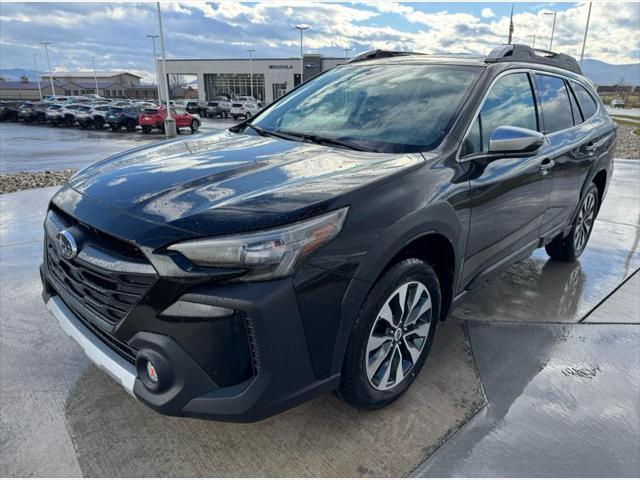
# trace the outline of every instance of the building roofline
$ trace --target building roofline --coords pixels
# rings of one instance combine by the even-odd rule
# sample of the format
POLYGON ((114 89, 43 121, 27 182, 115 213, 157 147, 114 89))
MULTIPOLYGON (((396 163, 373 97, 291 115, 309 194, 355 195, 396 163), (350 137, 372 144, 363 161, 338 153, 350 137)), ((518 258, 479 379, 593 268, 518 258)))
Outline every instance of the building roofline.
MULTIPOLYGON (((249 58, 186 58, 184 59, 166 59, 167 62, 200 61, 245 61, 249 62, 249 58)), ((253 58, 253 61, 298 61, 301 59, 298 57, 288 57, 284 58, 253 58)), ((320 55, 321 59, 326 60, 344 60, 344 57, 325 57, 320 55)), ((305 54, 308 56, 318 56, 315 54, 305 54)), ((159 59, 158 62, 162 62, 159 59)))

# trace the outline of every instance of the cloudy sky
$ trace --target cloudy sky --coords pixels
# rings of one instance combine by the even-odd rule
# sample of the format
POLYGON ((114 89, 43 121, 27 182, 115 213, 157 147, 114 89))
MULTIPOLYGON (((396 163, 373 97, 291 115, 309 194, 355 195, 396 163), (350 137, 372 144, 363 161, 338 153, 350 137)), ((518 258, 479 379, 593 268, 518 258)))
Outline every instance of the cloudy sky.
MULTIPOLYGON (((299 56, 299 37, 292 24, 305 24, 311 27, 305 34, 305 51, 341 57, 347 45, 357 52, 375 48, 409 49, 417 51, 486 54, 495 44, 506 43, 511 3, 419 3, 373 2, 336 3, 287 2, 237 3, 233 2, 162 2, 167 54, 169 58, 234 58, 247 56, 246 48, 255 48, 255 57, 276 57, 299 56)), ((93 55, 99 70, 124 69, 139 73, 147 81, 154 79, 151 40, 144 35, 158 32, 155 3, 3 3, 0 8, 0 68, 33 68, 33 53, 39 53, 40 70, 46 70, 44 54, 38 42, 51 41, 50 54, 54 70, 90 70, 93 55)), ((619 64, 640 62, 640 3, 594 3, 585 57, 619 64)), ((588 9, 588 3, 516 3, 514 18, 514 42, 531 44, 536 34, 536 46, 548 47, 553 17, 544 12, 557 12, 557 23, 553 49, 579 56, 588 9)))

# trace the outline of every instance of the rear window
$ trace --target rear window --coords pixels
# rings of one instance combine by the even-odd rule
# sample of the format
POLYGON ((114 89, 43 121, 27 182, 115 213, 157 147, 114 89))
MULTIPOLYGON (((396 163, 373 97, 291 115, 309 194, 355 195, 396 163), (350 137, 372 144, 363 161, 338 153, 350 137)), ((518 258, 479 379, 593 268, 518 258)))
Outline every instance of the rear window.
POLYGON ((157 109, 147 108, 142 111, 143 114, 156 114, 158 110, 157 109))
POLYGON ((62 106, 58 105, 51 105, 49 108, 49 109, 54 110, 58 110, 62 108, 62 106))
POLYGON ((84 106, 77 109, 80 111, 89 111, 91 108, 92 107, 84 106))
POLYGON ((593 97, 588 93, 586 89, 579 84, 575 82, 571 82, 574 91, 576 95, 584 117, 586 121, 596 113, 597 109, 597 104, 593 97))
POLYGON ((209 101, 208 106, 212 106, 213 107, 218 106, 218 103, 216 102, 210 102, 209 101))
POLYGON ((234 103, 233 105, 232 103, 232 107, 242 107, 242 104, 238 103, 234 103))
POLYGON ((568 92, 563 79, 558 77, 536 74, 536 84, 541 98, 542 108, 546 133, 552 133, 573 127, 574 123, 568 92))

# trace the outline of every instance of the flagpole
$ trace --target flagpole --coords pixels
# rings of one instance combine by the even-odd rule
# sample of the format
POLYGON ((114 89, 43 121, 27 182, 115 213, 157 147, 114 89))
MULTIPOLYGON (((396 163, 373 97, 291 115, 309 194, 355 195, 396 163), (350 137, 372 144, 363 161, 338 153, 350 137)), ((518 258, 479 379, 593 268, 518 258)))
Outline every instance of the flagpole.
POLYGON ((513 19, 514 7, 514 3, 512 3, 512 6, 510 16, 509 34, 508 37, 508 44, 511 44, 512 42, 512 38, 514 30, 513 19))

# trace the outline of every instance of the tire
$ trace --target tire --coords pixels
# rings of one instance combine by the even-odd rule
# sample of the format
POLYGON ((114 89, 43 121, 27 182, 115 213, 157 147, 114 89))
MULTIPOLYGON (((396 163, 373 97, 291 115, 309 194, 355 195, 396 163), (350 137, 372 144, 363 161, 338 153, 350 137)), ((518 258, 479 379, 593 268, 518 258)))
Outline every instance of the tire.
POLYGON ((109 128, 112 132, 119 131, 121 127, 121 125, 117 124, 109 124, 109 128))
POLYGON ((66 127, 70 127, 74 125, 75 122, 72 116, 66 116, 64 119, 64 124, 66 127))
POLYGON ((147 125, 143 125, 142 128, 143 133, 147 134, 151 132, 153 128, 147 125))
POLYGON ((248 119, 252 116, 250 112, 247 112, 245 115, 245 119, 248 119))
MULTIPOLYGON (((338 397, 355 407, 368 410, 382 408, 399 398, 410 386, 420 371, 429 353, 438 324, 441 306, 441 293, 438 277, 431 266, 416 258, 409 258, 396 263, 377 281, 364 302, 355 321, 344 359, 341 380, 337 393, 338 397), (408 317, 399 315, 401 293, 406 286, 404 298, 414 305, 408 311, 408 317), (386 310, 394 320, 395 327, 380 314, 386 310), (412 315, 418 315, 418 319, 412 322, 412 315), (405 369, 400 369, 400 358, 405 369), (432 302, 429 310, 427 300, 432 302), (417 304, 411 301, 418 297, 417 304)), ((407 304, 402 311, 407 311, 407 304)))
POLYGON ((559 236, 550 243, 545 246, 546 253, 553 259, 568 262, 575 261, 583 252, 589 240, 598 211, 599 205, 599 195, 597 187, 592 183, 581 200, 578 211, 574 220, 570 233, 565 237, 559 236))
POLYGON ((42 124, 46 123, 46 115, 44 114, 38 114, 36 118, 36 120, 38 124, 42 124))
POLYGON ((126 127, 127 131, 132 132, 136 130, 136 126, 137 126, 136 122, 133 120, 129 120, 128 122, 127 120, 126 127))
POLYGON ((190 127, 192 133, 198 132, 197 131, 200 125, 200 123, 197 119, 193 119, 195 120, 192 120, 190 127))
POLYGON ((95 117, 93 121, 93 125, 96 130, 99 130, 103 128, 104 124, 104 119, 101 117, 95 117))

